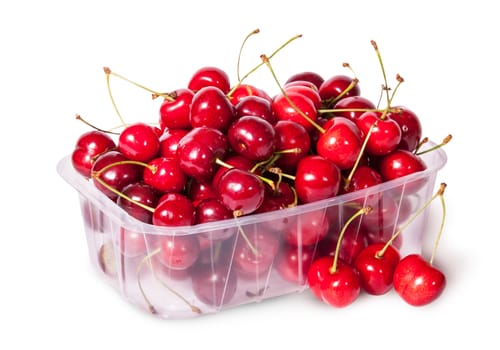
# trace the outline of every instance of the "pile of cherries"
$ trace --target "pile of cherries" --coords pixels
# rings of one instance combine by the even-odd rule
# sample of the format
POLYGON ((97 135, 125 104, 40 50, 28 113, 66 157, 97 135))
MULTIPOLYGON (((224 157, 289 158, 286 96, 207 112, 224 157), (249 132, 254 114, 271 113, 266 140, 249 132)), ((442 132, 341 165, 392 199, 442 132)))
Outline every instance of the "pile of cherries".
MULTIPOLYGON (((149 224, 161 226, 190 226, 290 208, 363 189, 427 169, 418 152, 423 143, 421 124, 416 114, 404 106, 393 106, 387 81, 381 90, 388 100, 383 109, 362 95, 357 78, 342 74, 324 78, 316 72, 302 72, 289 77, 282 86, 275 75, 269 58, 263 55, 259 66, 267 66, 277 82, 280 92, 272 96, 265 91, 240 79, 233 85, 225 71, 217 67, 202 67, 191 76, 186 86, 168 93, 153 92, 154 97, 162 99, 157 122, 151 124, 144 121, 124 124, 119 134, 96 128, 81 135, 72 154, 72 164, 76 170, 134 218, 149 224)), ((203 258, 203 252, 217 244, 225 244, 239 234, 245 239, 238 240, 235 269, 245 276, 245 265, 253 274, 258 264, 263 271, 274 262, 285 279, 298 283, 308 283, 316 296, 334 306, 344 306, 354 301, 362 285, 370 294, 384 294, 392 287, 394 271, 400 262, 396 237, 389 234, 375 236, 349 235, 350 226, 345 225, 334 243, 327 241, 328 226, 310 215, 306 227, 266 236, 266 232, 252 234, 239 230, 219 230, 209 235, 162 236, 157 238, 157 251, 148 254, 143 235, 125 231, 121 245, 124 256, 156 257, 170 271, 192 271, 194 293, 206 304, 216 305, 228 302, 237 288, 225 258, 219 258, 220 272, 203 258), (301 268, 310 273, 300 279, 297 275, 297 259, 303 263, 301 268), (314 246, 318 243, 324 254, 313 261, 314 246), (333 277, 345 282, 339 288, 333 277), (210 269, 193 268, 210 264, 210 269)), ((407 263, 398 276, 397 291, 412 305, 426 304, 438 296, 444 287, 444 275, 438 289, 430 280, 423 292, 417 281, 423 270, 407 263)), ((368 220, 372 207, 363 207, 352 218, 363 215, 368 220)), ((108 84, 111 76, 124 78, 105 67, 108 84)), ((396 204, 383 202, 390 208, 396 204)), ((398 84, 404 80, 398 76, 398 84)))

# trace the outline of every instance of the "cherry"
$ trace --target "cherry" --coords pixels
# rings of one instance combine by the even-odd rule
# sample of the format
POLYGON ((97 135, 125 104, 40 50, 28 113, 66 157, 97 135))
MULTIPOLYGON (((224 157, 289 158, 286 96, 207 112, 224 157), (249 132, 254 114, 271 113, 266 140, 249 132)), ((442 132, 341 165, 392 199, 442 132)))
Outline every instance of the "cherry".
MULTIPOLYGON (((263 202, 255 212, 255 214, 266 213, 287 208, 293 207, 297 205, 297 198, 294 190, 291 185, 281 180, 275 187, 274 189, 267 185, 263 202)), ((262 221, 262 225, 266 226, 266 228, 278 232, 283 232, 288 229, 292 220, 287 216, 273 219, 262 221)))
POLYGON ((183 270, 192 266, 198 258, 200 251, 198 239, 193 235, 165 235, 158 237, 157 244, 160 250, 158 258, 161 263, 168 268, 175 270, 183 270))
POLYGON ((202 88, 196 92, 192 99, 190 115, 190 123, 193 128, 200 127, 210 127, 225 132, 229 127, 235 118, 234 107, 221 89, 214 86, 208 86, 202 88))
MULTIPOLYGON (((343 261, 350 264, 355 260, 360 253, 367 245, 366 236, 363 227, 357 227, 349 226, 346 230, 340 244, 339 254, 339 258, 343 261)), ((332 232, 319 242, 318 247, 320 256, 334 256, 339 236, 339 232, 332 232)))
POLYGON ((378 156, 387 155, 396 149, 401 141, 402 134, 401 129, 397 122, 389 118, 386 113, 377 111, 368 111, 359 116, 356 121, 356 124, 363 134, 367 135, 371 128, 371 133, 366 146, 366 151, 369 155, 378 156), (376 126, 372 127, 376 122, 376 126))
POLYGON ((318 90, 324 81, 324 78, 319 74, 315 72, 309 71, 305 71, 303 72, 296 73, 289 77, 285 83, 285 85, 295 81, 307 81, 313 83, 316 87, 318 90))
POLYGON ((314 295, 329 305, 336 307, 345 307, 355 301, 361 292, 361 283, 357 271, 351 266, 340 259, 339 254, 340 246, 345 232, 350 223, 359 216, 369 212, 371 207, 364 207, 358 211, 347 220, 339 234, 335 253, 333 257, 329 256, 318 258, 312 264, 308 272, 308 283, 314 295))
POLYGON ((359 274, 363 290, 372 295, 381 295, 386 293, 393 287, 393 275, 396 267, 400 260, 400 256, 397 250, 392 245, 385 247, 385 243, 374 243, 363 249, 354 261, 354 266, 359 274))
POLYGON ((216 160, 224 158, 228 150, 228 142, 226 136, 220 131, 216 129, 208 127, 198 127, 190 130, 179 142, 177 150, 177 156, 181 169, 186 175, 199 180, 207 180, 214 174, 217 168, 216 160))
POLYGON ((366 110, 375 109, 376 107, 374 103, 370 100, 364 97, 360 96, 349 96, 339 100, 334 106, 333 109, 335 110, 334 115, 336 117, 344 117, 349 119, 355 122, 366 110))
POLYGON ((212 184, 208 181, 200 181, 195 179, 191 179, 188 183, 186 191, 187 196, 192 202, 195 207, 205 199, 209 199, 218 198, 218 194, 216 190, 212 184))
POLYGON ((180 141, 188 132, 188 130, 182 129, 165 129, 163 133, 159 138, 160 144, 160 156, 169 158, 173 158, 177 156, 177 151, 178 145, 180 141))
POLYGON ((395 108, 399 112, 390 113, 389 116, 392 120, 396 121, 400 127, 402 132, 401 140, 398 146, 399 149, 403 149, 411 152, 415 151, 422 137, 422 128, 421 123, 417 115, 411 110, 403 106, 396 106, 395 108))
POLYGON ((193 90, 182 88, 169 93, 167 97, 164 100, 160 107, 159 114, 160 114, 159 123, 161 130, 170 129, 191 129, 190 114, 191 105, 194 95, 193 90))
POLYGON ((142 204, 148 208, 152 208, 156 207, 159 197, 156 189, 148 184, 140 182, 136 182, 125 186, 121 191, 124 196, 119 196, 116 201, 117 205, 126 211, 131 216, 145 223, 152 223, 152 212, 144 207, 137 204, 138 203, 142 204))
POLYGON ((92 165, 96 157, 103 153, 116 147, 114 140, 107 133, 97 130, 91 130, 81 135, 77 141, 71 156, 72 165, 80 174, 87 178, 90 178, 92 165))
POLYGON ((417 155, 409 151, 399 149, 381 158, 378 163, 378 169, 384 181, 388 181, 421 171, 424 171, 427 167, 423 160, 417 155))
POLYGON ((308 132, 302 125, 294 121, 288 120, 280 120, 273 126, 276 134, 276 150, 279 155, 278 159, 275 161, 275 165, 286 171, 291 171, 295 172, 298 162, 311 151, 311 140, 308 132), (293 152, 285 152, 288 150, 296 150, 293 152))
POLYGON ((158 155, 160 148, 160 144, 159 137, 154 129, 150 125, 140 122, 138 122, 126 127, 120 134, 118 142, 118 147, 121 153, 125 155, 128 159, 133 160, 147 162, 149 161, 158 155))
POLYGON ((400 295, 403 300, 409 304, 415 306, 421 306, 429 304, 438 298, 444 290, 446 285, 446 277, 443 272, 433 265, 434 260, 438 245, 444 226, 446 214, 446 208, 444 198, 444 192, 447 184, 442 182, 436 194, 414 215, 421 213, 435 198, 440 197, 442 209, 442 220, 435 240, 434 245, 430 259, 427 261, 419 254, 410 254, 405 257, 399 262, 394 271, 393 282, 395 291, 400 295))
POLYGON ((228 95, 228 97, 233 105, 236 107, 241 101, 247 97, 251 97, 252 96, 262 98, 270 103, 272 99, 268 94, 268 93, 263 90, 252 85, 246 84, 240 84, 235 86, 228 95))
POLYGON ((347 188, 347 192, 353 192, 368 188, 374 186, 381 184, 383 181, 382 177, 379 172, 375 169, 368 165, 362 165, 357 167, 353 174, 350 180, 347 188))
POLYGON ((163 226, 187 226, 195 224, 195 209, 192 203, 185 195, 178 193, 166 193, 159 199, 157 207, 154 209, 152 221, 154 225, 163 226))
POLYGON ((187 178, 185 174, 182 170, 177 159, 177 158, 158 157, 149 162, 143 173, 143 179, 145 183, 150 185, 159 191, 164 192, 179 192, 183 191, 187 182, 187 178))
POLYGON ((221 90, 223 94, 227 94, 230 89, 230 81, 229 77, 225 71, 217 67, 206 66, 199 69, 192 75, 187 85, 189 90, 196 92, 208 86, 212 87, 216 87, 221 90))
POLYGON ((325 129, 325 132, 320 135, 316 143, 316 149, 318 154, 330 160, 342 170, 351 169, 354 165, 359 156, 363 142, 361 133, 355 123, 348 119, 343 117, 336 117, 331 119, 331 121, 325 129))
MULTIPOLYGON (((219 199, 213 198, 206 198, 198 203, 195 209, 195 224, 200 224, 219 221, 233 218, 233 212, 226 207, 219 199)), ((229 228, 214 229, 209 232, 200 234, 212 241, 224 240, 230 237, 237 232, 237 227, 231 227, 229 228)))
POLYGON ((302 285, 306 283, 308 271, 313 261, 315 251, 314 246, 296 246, 285 244, 276 257, 275 268, 283 279, 294 284, 302 285))
POLYGON ((110 150, 100 155, 94 162, 92 167, 91 176, 96 187, 104 193, 108 197, 114 201, 118 198, 117 192, 121 192, 125 186, 141 181, 141 166, 127 162, 128 158, 118 151, 110 150))
POLYGON ((276 117, 272 111, 271 102, 272 100, 267 99, 263 97, 257 96, 252 95, 241 98, 235 106, 235 119, 238 119, 244 116, 256 116, 266 120, 273 126, 276 122, 276 117))
POLYGON ((278 235, 259 226, 254 230, 250 230, 248 226, 242 230, 245 231, 245 235, 239 235, 234 250, 234 255, 233 260, 234 268, 238 273, 239 276, 245 279, 252 279, 259 278, 268 273, 274 261, 279 249, 279 242, 278 235))
POLYGON ((303 212, 299 215, 293 218, 290 223, 282 233, 285 240, 288 244, 295 246, 310 246, 316 244, 327 236, 329 229, 329 223, 328 218, 325 214, 324 210, 315 210, 311 211, 303 212))
POLYGON ((204 303, 211 306, 222 306, 228 304, 233 298, 236 293, 238 284, 237 274, 231 270, 231 265, 224 261, 217 261, 212 263, 197 264, 193 267, 193 271, 191 275, 192 279, 193 291, 197 298, 204 303))
POLYGON ((318 91, 323 101, 327 102, 327 104, 331 104, 335 102, 341 98, 345 98, 351 96, 360 96, 360 88, 357 80, 348 76, 342 75, 334 75, 324 81, 319 88, 318 91))
POLYGON ((300 124, 309 132, 313 132, 314 127, 310 120, 316 121, 318 114, 315 106, 311 99, 300 93, 296 92, 291 92, 286 95, 280 94, 274 97, 272 104, 272 108, 278 120, 291 120, 300 124))
POLYGON ((298 197, 302 203, 308 203, 336 196, 339 190, 341 178, 340 169, 336 166, 334 162, 319 155, 309 155, 302 158, 298 163, 295 178, 295 187, 298 197))
POLYGON ((298 81, 297 83, 289 84, 290 85, 285 85, 284 89, 287 94, 294 93, 298 93, 303 95, 309 98, 317 109, 321 108, 322 104, 321 96, 320 96, 316 86, 313 87, 301 84, 298 81))
POLYGON ((446 285, 446 277, 440 270, 433 266, 419 254, 410 254, 403 258, 395 268, 393 279, 394 287, 397 293, 409 304, 413 306, 422 306, 431 303, 441 295, 446 285))
POLYGON ((253 116, 243 116, 237 120, 232 124, 227 132, 228 141, 233 150, 237 153, 253 161, 262 161, 271 157, 276 148, 275 131, 272 125, 267 121, 259 117, 253 116))
POLYGON ((247 171, 235 168, 229 169, 223 174, 218 182, 217 188, 219 195, 219 197, 223 204, 233 212, 235 216, 239 216, 253 213, 263 203, 265 192, 265 187, 263 181, 256 175, 247 171))
POLYGON ((223 174, 233 167, 242 170, 253 172, 252 170, 256 164, 249 159, 243 156, 237 154, 233 154, 224 159, 224 162, 226 166, 222 166, 217 169, 212 179, 211 183, 214 188, 217 188, 219 181, 223 174))

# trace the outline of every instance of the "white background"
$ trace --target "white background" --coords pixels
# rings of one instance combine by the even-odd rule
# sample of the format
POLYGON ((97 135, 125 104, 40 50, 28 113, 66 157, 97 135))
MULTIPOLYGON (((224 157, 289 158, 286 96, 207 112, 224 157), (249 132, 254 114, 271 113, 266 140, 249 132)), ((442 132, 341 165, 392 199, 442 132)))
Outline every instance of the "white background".
MULTIPOLYGON (((385 1, 226 1, 124 1, 78 2, 47 0, 2 2, 0 9, 0 117, 1 175, 0 312, 2 349, 56 348, 162 349, 197 348, 290 348, 397 348, 416 349, 460 346, 482 348, 498 347, 498 248, 498 177, 492 167, 498 160, 498 36, 498 17, 488 1, 421 2, 385 1), (215 315, 188 320, 172 321, 159 320, 128 305, 116 292, 97 278, 89 262, 76 192, 56 174, 56 161, 70 153, 79 134, 89 129, 74 119, 76 112, 105 129, 120 124, 107 96, 103 65, 154 89, 168 91, 185 86, 191 74, 201 66, 216 65, 226 70, 235 82, 237 53, 244 36, 256 27, 262 31, 248 42, 242 61, 243 73, 259 62, 259 54, 268 54, 291 37, 301 33, 303 37, 289 45, 272 61, 277 75, 284 81, 289 74, 311 69, 325 76, 348 72, 340 65, 347 60, 355 70, 365 97, 376 98, 383 79, 370 40, 377 40, 390 80, 399 72, 405 79, 395 100, 407 106, 420 116, 426 136, 438 142, 449 133, 455 138, 446 147, 449 163, 438 175, 438 182, 447 182, 448 217, 436 260, 449 280, 443 296, 434 303, 422 308, 409 307, 393 293, 379 297, 364 296, 345 309, 334 309, 318 302, 308 291, 228 310, 215 315)), ((157 119, 158 104, 142 91, 114 79, 113 84, 121 112, 128 121, 157 119)), ((248 80, 275 92, 276 87, 264 68, 248 80)), ((429 230, 437 231, 440 209, 433 205, 429 230)))

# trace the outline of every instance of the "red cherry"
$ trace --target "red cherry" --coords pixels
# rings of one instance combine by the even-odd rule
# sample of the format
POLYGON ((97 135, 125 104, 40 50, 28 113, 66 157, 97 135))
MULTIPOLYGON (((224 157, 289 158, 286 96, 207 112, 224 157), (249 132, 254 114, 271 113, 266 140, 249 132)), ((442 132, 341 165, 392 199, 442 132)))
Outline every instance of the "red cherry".
POLYGON ((159 248, 159 253, 158 258, 161 263, 168 268, 174 270, 185 270, 192 266, 199 257, 200 249, 198 240, 195 235, 165 235, 163 236, 159 236, 157 244, 159 248))
POLYGON ((395 291, 409 304, 415 306, 422 306, 430 303, 439 297, 445 288, 446 284, 446 276, 438 269, 425 260, 419 254, 410 254, 403 258, 396 267, 394 273, 393 282, 395 291))
POLYGON ((120 134, 118 144, 119 150, 129 159, 137 161, 147 162, 158 155, 160 148, 160 143, 159 138, 155 130, 150 125, 140 122, 127 126, 120 134))
MULTIPOLYGON (((266 213, 291 207, 296 206, 297 199, 291 185, 281 180, 274 190, 270 186, 266 186, 265 196, 263 202, 255 212, 255 214, 266 213)), ((285 232, 291 224, 292 220, 287 216, 279 218, 262 221, 262 225, 267 229, 278 232, 285 232)))
POLYGON ((317 109, 321 108, 322 104, 321 98, 317 89, 315 86, 312 88, 309 86, 304 85, 295 83, 296 84, 285 85, 284 89, 287 94, 294 93, 298 93, 303 95, 309 98, 317 109))
POLYGON ((192 76, 188 84, 188 89, 196 92, 207 86, 216 87, 221 90, 223 94, 227 94, 230 90, 230 81, 229 77, 225 71, 217 67, 212 67, 203 67, 196 71, 192 76))
POLYGON ((118 192, 122 192, 123 188, 128 185, 140 181, 142 177, 142 169, 139 165, 127 163, 120 163, 130 160, 118 151, 110 150, 100 155, 93 164, 91 173, 94 185, 107 196, 115 202, 118 197, 119 196, 101 183, 101 181, 113 189, 118 192))
POLYGON ((360 279, 356 271, 349 265, 339 260, 335 271, 330 271, 335 257, 326 256, 315 260, 309 269, 308 274, 308 282, 311 289, 316 296, 326 303, 330 305, 338 308, 347 306, 356 300, 360 293, 361 289, 360 279))
POLYGON ((310 246, 316 244, 327 236, 329 229, 329 221, 323 210, 316 210, 314 211, 310 211, 304 212, 293 218, 292 222, 289 224, 286 230, 281 231, 286 242, 291 245, 296 246, 310 246))
POLYGON ((346 90, 351 86, 353 87, 347 92, 342 97, 356 96, 360 96, 360 88, 358 84, 353 85, 354 79, 348 76, 342 75, 334 75, 323 82, 319 88, 319 93, 322 100, 327 101, 332 101, 336 99, 346 90))
POLYGON ((401 140, 402 132, 397 122, 389 118, 387 115, 382 120, 383 113, 371 111, 363 113, 356 121, 356 124, 363 134, 366 136, 374 124, 377 123, 372 130, 366 145, 366 152, 370 155, 377 156, 381 156, 389 154, 397 148, 401 140))
POLYGON ((157 206, 154 211, 152 220, 154 225, 163 226, 187 226, 195 224, 195 209, 191 201, 185 196, 179 193, 167 193, 160 198, 157 206))
POLYGON ((282 278, 287 281, 295 284, 302 285, 306 283, 307 279, 308 271, 313 261, 315 251, 314 246, 300 246, 284 245, 280 251, 276 259, 275 264, 276 269, 282 278))
POLYGON ((190 109, 194 94, 192 90, 182 88, 174 91, 168 94, 169 98, 165 98, 162 104, 161 104, 159 112, 160 116, 159 122, 161 130, 170 129, 191 129, 190 116, 190 109))
MULTIPOLYGON (((292 120, 302 125, 308 132, 312 132, 314 129, 314 125, 308 120, 292 106, 284 95, 280 94, 273 99, 272 108, 278 120, 292 120)), ((317 120, 317 110, 312 101, 307 97, 302 94, 296 92, 292 92, 287 95, 288 97, 296 107, 300 111, 308 118, 314 122, 317 120)))
POLYGON ((77 141, 71 157, 72 165, 79 173, 87 178, 90 178, 92 165, 95 159, 101 154, 116 147, 114 140, 106 133, 96 130, 92 130, 81 135, 77 141))
POLYGON ((419 156, 411 152, 400 149, 395 151, 379 160, 378 169, 384 181, 388 181, 402 177, 411 174, 425 170, 427 166, 419 156))
POLYGON ((188 198, 192 201, 195 207, 202 201, 206 199, 214 198, 218 198, 218 194, 216 190, 212 184, 208 181, 200 181, 195 179, 191 179, 188 184, 187 189, 187 194, 188 198))
POLYGON ((179 192, 183 191, 187 181, 187 178, 185 174, 182 170, 177 159, 177 158, 158 157, 152 160, 148 163, 148 167, 144 167, 143 178, 144 182, 150 185, 159 191, 164 192, 179 192))
MULTIPOLYGON (((340 243, 339 258, 343 261, 350 264, 354 261, 363 249, 367 246, 367 242, 364 229, 361 227, 348 226, 340 243)), ((338 231, 333 234, 329 234, 319 242, 318 247, 321 256, 334 256, 339 236, 339 232, 338 231)))
POLYGON ((271 101, 263 97, 257 96, 247 96, 240 99, 238 103, 235 106, 235 118, 238 119, 244 116, 256 116, 266 120, 273 126, 276 122, 276 117, 273 112, 271 105, 271 101))
POLYGON ((241 229, 245 232, 247 239, 243 239, 242 235, 239 236, 234 249, 234 256, 233 260, 234 268, 238 273, 239 276, 245 279, 252 279, 259 278, 267 274, 272 266, 278 252, 279 246, 279 240, 277 234, 260 228, 256 230, 247 230, 245 226, 241 229))
POLYGON ((225 132, 233 121, 235 117, 233 106, 222 90, 213 86, 207 86, 196 92, 191 103, 190 120, 191 125, 193 128, 202 127, 210 127, 225 132))
POLYGON ((306 203, 312 202, 336 196, 339 190, 341 178, 340 169, 330 160, 318 155, 308 155, 301 159, 298 164, 295 176, 295 187, 297 195, 301 202, 306 203))
POLYGON ((316 87, 318 89, 324 81, 324 78, 319 74, 315 72, 309 71, 303 71, 305 72, 301 72, 294 74, 288 78, 285 84, 285 85, 289 85, 289 83, 296 81, 307 81, 313 83, 316 87))
POLYGON ((295 170, 299 161, 311 151, 311 141, 308 131, 300 124, 290 120, 280 120, 274 126, 276 137, 276 152, 279 153, 279 158, 275 161, 276 166, 280 167, 283 171, 295 172, 295 170), (286 152, 289 150, 296 150, 293 152, 286 152))
POLYGON ((232 124, 227 132, 228 141, 233 150, 237 153, 253 161, 262 161, 271 157, 276 148, 275 131, 272 125, 267 121, 259 117, 253 116, 243 116, 237 120, 232 124))
POLYGON ((175 158, 177 155, 177 151, 178 145, 180 141, 188 132, 188 130, 180 129, 165 129, 165 130, 159 139, 160 143, 160 156, 171 158, 175 158))
POLYGON ((145 234, 141 232, 133 231, 126 229, 122 227, 119 231, 119 235, 117 235, 116 240, 116 244, 119 248, 121 253, 123 256, 132 258, 140 256, 144 256, 147 252, 147 247, 146 238, 145 234))
MULTIPOLYGON (((219 221, 233 218, 233 212, 226 207, 219 199, 213 198, 207 198, 198 203, 195 210, 195 224, 200 224, 219 221)), ((201 233, 201 235, 212 241, 224 240, 230 237, 237 232, 237 228, 235 227, 214 229, 207 233, 201 233)))
POLYGON ((354 267, 358 272, 360 277, 363 290, 372 295, 381 295, 386 293, 392 288, 393 276, 395 269, 400 260, 400 256, 397 250, 391 245, 384 250, 385 244, 383 243, 376 243, 368 246, 359 254, 354 263, 354 267))
MULTIPOLYGON (((232 167, 247 171, 251 171, 255 164, 254 162, 247 158, 237 154, 228 156, 225 160, 224 158, 224 163, 225 163, 232 167)), ((231 168, 222 166, 217 169, 215 174, 212 179, 212 187, 217 188, 219 181, 223 174, 224 174, 231 168)))
POLYGON ((365 111, 358 111, 364 109, 374 109, 376 108, 375 104, 366 98, 361 96, 351 96, 340 99, 333 108, 336 109, 343 110, 334 112, 335 117, 344 117, 349 119, 355 122, 365 111))
POLYGON ((217 261, 213 263, 196 264, 193 268, 192 279, 193 291, 197 298, 204 303, 211 306, 215 306, 219 307, 228 304, 233 298, 236 293, 238 283, 237 274, 231 270, 231 265, 226 262, 217 261))
POLYGON ((218 190, 220 201, 237 216, 253 213, 263 203, 265 192, 265 186, 261 179, 256 175, 247 171, 235 168, 231 168, 224 173, 218 182, 217 190, 218 190))
POLYGON ((139 203, 149 208, 155 208, 159 198, 158 193, 155 188, 145 183, 137 182, 125 186, 121 191, 124 197, 120 196, 117 199, 117 205, 126 211, 131 216, 145 223, 152 223, 152 212, 136 204, 139 203))
POLYGON ((367 165, 362 165, 355 169, 348 186, 347 192, 353 192, 375 186, 382 183, 383 181, 382 177, 378 171, 371 167, 367 165))
POLYGON ((325 158, 329 159, 337 165, 342 170, 347 169, 351 169, 354 165, 359 155, 363 141, 361 133, 356 124, 347 118, 341 117, 336 117, 331 119, 324 133, 322 133, 317 141, 316 146, 317 153, 325 158))
POLYGON ((390 113, 389 117, 397 122, 401 129, 402 133, 401 141, 398 148, 406 150, 413 152, 416 148, 420 141, 422 137, 422 127, 420 121, 418 117, 414 112, 407 108, 402 106, 395 106, 394 108, 399 110, 399 112, 390 113))
POLYGON ((268 101, 268 102, 272 102, 272 98, 263 90, 256 87, 252 85, 246 84, 241 84, 234 88, 233 88, 232 92, 229 98, 232 104, 235 106, 243 99, 247 97, 253 96, 262 98, 268 101))

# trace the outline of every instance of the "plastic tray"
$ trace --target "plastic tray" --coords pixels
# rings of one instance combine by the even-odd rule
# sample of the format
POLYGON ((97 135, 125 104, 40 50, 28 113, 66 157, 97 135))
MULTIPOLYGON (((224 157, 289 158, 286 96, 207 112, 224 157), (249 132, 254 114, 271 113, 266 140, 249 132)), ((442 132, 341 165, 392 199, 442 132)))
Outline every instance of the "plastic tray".
MULTIPOLYGON (((371 214, 351 223, 355 235, 362 231, 373 240, 387 238, 433 195, 438 171, 446 164, 447 158, 444 150, 438 149, 421 156, 428 168, 424 171, 359 191, 316 202, 277 211, 187 227, 161 227, 143 223, 130 216, 73 169, 69 155, 60 160, 57 166, 58 174, 78 192, 85 233, 87 240, 90 259, 96 271, 133 305, 162 318, 185 318, 216 313, 225 309, 287 294, 304 291, 307 287, 306 277, 308 264, 313 259, 330 250, 325 249, 331 237, 339 232, 344 223, 356 209, 367 204, 379 203, 371 214), (163 237, 181 240, 183 236, 198 240, 201 252, 195 264, 187 270, 172 270, 163 265, 158 258, 158 246, 163 237), (326 237, 305 246, 294 247, 286 242, 285 235, 294 235, 299 243, 311 233, 326 237), (257 254, 249 249, 246 239, 252 241, 257 254), (220 243, 207 244, 211 241, 220 243)), ((402 256, 414 252, 420 252, 423 246, 429 207, 400 235, 400 252, 402 256)), ((435 145, 429 141, 428 147, 435 145)))

